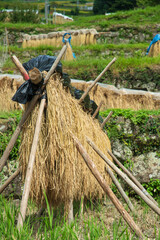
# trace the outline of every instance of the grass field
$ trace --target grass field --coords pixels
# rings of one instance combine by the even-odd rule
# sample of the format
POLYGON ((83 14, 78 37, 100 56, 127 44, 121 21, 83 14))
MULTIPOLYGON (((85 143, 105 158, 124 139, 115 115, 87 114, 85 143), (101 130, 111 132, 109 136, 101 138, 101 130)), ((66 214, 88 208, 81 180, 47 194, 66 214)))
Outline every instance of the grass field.
MULTIPOLYGON (((0 208, 3 209, 0 213, 0 219, 1 223, 0 228, 0 238, 7 240, 15 239, 28 240, 35 239, 39 240, 41 239, 46 240, 53 239, 76 240, 105 240, 103 239, 112 240, 134 240, 138 239, 135 234, 131 232, 129 228, 124 222, 120 216, 117 212, 115 208, 107 198, 105 204, 91 202, 85 205, 85 211, 83 215, 80 215, 78 211, 79 211, 78 206, 75 205, 74 209, 76 213, 74 221, 69 225, 65 220, 61 212, 61 210, 51 209, 48 207, 41 217, 36 216, 38 210, 34 203, 30 202, 29 203, 27 211, 26 221, 24 224, 23 229, 19 232, 16 227, 17 217, 19 209, 18 205, 19 201, 11 199, 7 200, 0 195, 0 208)), ((144 240, 150 239, 159 240, 160 238, 160 232, 158 222, 158 217, 153 215, 149 208, 141 202, 135 203, 137 213, 132 214, 134 219, 138 224, 138 225, 143 231, 146 236, 144 240)))

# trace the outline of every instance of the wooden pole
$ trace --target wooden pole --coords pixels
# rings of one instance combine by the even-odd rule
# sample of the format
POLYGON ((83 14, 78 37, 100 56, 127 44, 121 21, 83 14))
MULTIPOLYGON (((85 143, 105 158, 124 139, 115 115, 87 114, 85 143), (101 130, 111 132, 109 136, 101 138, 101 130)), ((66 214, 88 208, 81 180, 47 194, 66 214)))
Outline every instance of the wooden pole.
POLYGON ((20 212, 18 216, 18 219, 17 226, 19 230, 21 226, 22 228, 23 226, 23 222, 25 221, 25 217, 27 206, 29 196, 30 188, 32 177, 33 169, 35 160, 36 150, 37 148, 39 135, 40 131, 42 116, 46 100, 47 99, 42 99, 40 105, 37 119, 36 124, 34 136, 31 149, 26 175, 24 186, 24 187, 21 204, 20 208, 20 212))
POLYGON ((101 107, 104 102, 102 100, 99 105, 92 116, 93 120, 95 118, 101 107))
POLYGON ((29 76, 27 72, 23 66, 15 55, 11 56, 11 58, 14 63, 22 75, 24 79, 25 80, 29 80, 29 76))
POLYGON ((121 203, 114 194, 106 182, 102 177, 97 169, 95 165, 90 158, 88 154, 82 145, 76 137, 71 133, 78 151, 80 151, 79 152, 83 158, 86 164, 100 185, 107 194, 110 199, 117 209, 124 219, 135 233, 136 233, 136 235, 142 239, 144 239, 141 231, 137 225, 135 223, 131 217, 128 213, 124 208, 121 203))
POLYGON ((11 54, 9 45, 8 32, 6 27, 5 27, 6 41, 8 52, 10 56, 11 54))
POLYGON ((116 60, 116 58, 114 58, 105 68, 94 81, 87 89, 83 94, 79 100, 78 102, 80 105, 89 92, 100 79, 109 68, 116 60))
MULTIPOLYGON (((31 101, 28 107, 24 113, 11 139, 2 156, 0 160, 0 173, 5 164, 14 145, 18 137, 23 125, 28 117, 30 113, 33 109, 40 96, 41 95, 35 95, 31 101)), ((43 91, 50 77, 53 73, 57 66, 59 62, 66 50, 67 46, 65 45, 64 45, 55 61, 52 66, 48 73, 47 74, 44 81, 44 86, 43 84, 42 89, 43 91)))
POLYGON ((108 120, 109 122, 109 120, 113 113, 113 111, 110 111, 110 112, 107 117, 106 117, 101 125, 102 130, 105 125, 108 120))
POLYGON ((8 185, 18 176, 22 168, 21 167, 17 169, 5 182, 1 187, 0 185, 0 195, 8 185))
POLYGON ((146 190, 139 182, 131 173, 131 172, 126 169, 113 154, 112 152, 108 150, 108 152, 110 155, 121 169, 125 172, 132 181, 138 186, 147 197, 157 205, 158 205, 158 204, 146 190))
POLYGON ((124 191, 122 187, 116 178, 113 173, 109 168, 110 167, 107 167, 107 171, 110 176, 112 179, 117 188, 124 199, 128 205, 131 211, 134 211, 134 208, 130 200, 124 191))
POLYGON ((118 167, 117 168, 115 164, 108 159, 106 155, 103 154, 91 140, 87 137, 87 141, 89 144, 106 163, 121 177, 129 184, 127 185, 130 185, 134 190, 147 204, 153 210, 159 215, 160 215, 160 209, 147 197, 146 196, 132 181, 128 178, 126 174, 124 174, 118 167))

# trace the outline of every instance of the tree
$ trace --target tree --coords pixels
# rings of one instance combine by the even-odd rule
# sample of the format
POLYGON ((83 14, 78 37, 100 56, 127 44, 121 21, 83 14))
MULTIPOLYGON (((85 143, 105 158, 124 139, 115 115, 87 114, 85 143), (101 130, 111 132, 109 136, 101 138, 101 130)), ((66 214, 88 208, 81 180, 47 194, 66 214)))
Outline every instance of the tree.
MULTIPOLYGON (((127 10, 132 9, 137 6, 136 1, 137 0, 96 0, 94 1, 93 10, 94 14, 103 14, 107 12, 113 12, 121 10, 127 10)), ((153 0, 156 1, 158 0, 153 0)))
POLYGON ((160 4, 160 1, 158 0, 137 0, 137 6, 140 7, 153 6, 160 4))
POLYGON ((112 4, 114 1, 115 0, 111 1, 113 0, 96 0, 94 1, 93 10, 94 14, 104 14, 105 12, 109 12, 110 7, 111 9, 112 4))
POLYGON ((111 11, 112 11, 127 10, 132 9, 137 6, 136 1, 137 0, 115 0, 112 7, 111 11))

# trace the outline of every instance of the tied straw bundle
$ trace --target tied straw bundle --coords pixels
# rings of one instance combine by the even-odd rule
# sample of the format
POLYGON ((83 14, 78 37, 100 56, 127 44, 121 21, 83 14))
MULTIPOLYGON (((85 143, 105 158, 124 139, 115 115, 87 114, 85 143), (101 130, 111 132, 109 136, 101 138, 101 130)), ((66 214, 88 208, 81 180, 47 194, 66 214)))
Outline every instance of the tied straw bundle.
MULTIPOLYGON (((100 199, 104 196, 104 192, 89 170, 75 146, 71 133, 72 132, 77 136, 93 160, 97 167, 97 168, 108 184, 112 183, 106 171, 104 162, 92 149, 88 144, 86 140, 86 133, 111 160, 111 158, 106 149, 111 149, 110 142, 106 134, 101 129, 97 120, 94 120, 82 110, 76 99, 75 99, 63 88, 60 75, 56 72, 50 79, 46 87, 48 100, 48 105, 43 115, 42 124, 36 156, 31 186, 30 196, 40 205, 44 200, 43 193, 44 190, 46 194, 50 205, 56 206, 62 203, 66 203, 71 199, 79 200, 83 194, 89 200, 91 197, 100 199)), ((30 115, 23 128, 21 148, 20 151, 20 164, 22 167, 22 174, 24 179, 28 163, 34 131, 39 104, 36 107, 30 115)))
MULTIPOLYGON (((103 87, 98 84, 95 88, 90 91, 90 98, 92 99, 99 105, 102 100, 104 104, 101 109, 102 110, 106 110, 104 109, 108 108, 134 109, 135 110, 146 109, 150 110, 151 109, 159 109, 160 103, 160 97, 156 93, 154 94, 150 92, 141 91, 137 90, 131 90, 127 91, 123 89, 118 89, 113 86, 108 86, 108 88, 103 87)), ((80 83, 78 82, 74 82, 73 85, 76 88, 84 91, 88 88, 89 84, 85 82, 80 83)))
POLYGON ((0 111, 6 111, 18 109, 21 109, 18 103, 11 100, 14 94, 17 90, 19 86, 23 83, 23 80, 19 81, 14 80, 16 79, 11 79, 10 77, 4 76, 4 77, 0 79, 0 100, 1 98, 0 105, 0 111))

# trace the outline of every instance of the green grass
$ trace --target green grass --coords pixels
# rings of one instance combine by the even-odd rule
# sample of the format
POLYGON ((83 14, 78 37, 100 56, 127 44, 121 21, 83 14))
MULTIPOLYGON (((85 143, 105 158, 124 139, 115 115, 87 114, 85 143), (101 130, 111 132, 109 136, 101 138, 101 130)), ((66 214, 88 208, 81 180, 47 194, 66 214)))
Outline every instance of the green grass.
MULTIPOLYGON (((118 45, 108 44, 98 44, 94 45, 77 47, 73 47, 73 51, 76 56, 76 61, 61 61, 63 64, 63 69, 69 74, 71 78, 74 78, 86 80, 90 80, 96 77, 106 66, 115 56, 117 58, 116 62, 110 67, 111 71, 118 72, 124 71, 130 69, 143 69, 147 67, 153 68, 155 66, 159 65, 160 60, 160 56, 158 56, 153 58, 145 56, 147 45, 146 43, 144 44, 125 44, 127 45, 122 44, 118 45), (133 56, 126 57, 124 53, 127 52, 132 52, 133 56), (109 55, 105 54, 105 50, 110 50, 109 55)), ((55 55, 62 48, 58 48, 50 46, 43 46, 35 48, 26 48, 25 50, 16 46, 10 46, 10 51, 17 56, 22 63, 27 61, 32 58, 42 54, 55 55), (24 52, 28 52, 30 55, 26 57, 24 52)), ((8 58, 4 64, 2 69, 4 72, 13 71, 18 71, 10 58, 8 58)), ((1 46, 0 53, 2 50, 1 46)))
MULTIPOLYGON (((21 110, 15 110, 17 111, 12 111, 8 112, 0 111, 0 120, 2 119, 6 120, 10 118, 11 118, 14 120, 9 122, 9 126, 10 126, 8 131, 3 133, 1 131, 0 134, 0 157, 1 157, 4 151, 12 136, 12 135, 16 128, 21 118, 22 112, 21 110)), ((18 154, 20 143, 20 138, 19 136, 10 154, 9 159, 11 160, 16 159, 18 158, 18 154)))
POLYGON ((42 28, 47 30, 52 29, 53 32, 53 30, 59 28, 57 27, 63 28, 64 31, 67 28, 73 28, 71 29, 78 28, 76 29, 85 28, 98 28, 99 30, 100 31, 119 28, 123 26, 124 28, 133 29, 137 29, 146 31, 150 32, 150 28, 152 27, 159 22, 159 19, 160 5, 158 5, 154 7, 147 7, 144 9, 138 9, 127 11, 123 11, 117 12, 108 16, 103 15, 81 16, 73 16, 74 20, 73 22, 66 23, 62 25, 55 25, 51 24, 45 25, 40 24, 24 23, 13 24, 11 23, 0 23, 0 27, 1 31, 6 27, 11 30, 15 29, 18 31, 28 31, 31 29, 33 30, 37 28, 42 28))
MULTIPOLYGON (((0 196, 0 210, 1 208, 0 217, 0 239, 10 240, 21 239, 21 240, 26 239, 30 240, 33 239, 41 239, 45 240, 50 239, 56 239, 73 240, 86 239, 84 240, 92 239, 97 240, 102 239, 126 240, 135 239, 133 240, 139 239, 133 233, 131 234, 128 227, 120 217, 119 220, 114 220, 110 228, 106 227, 107 222, 107 218, 104 213, 97 210, 87 210, 86 214, 81 217, 76 216, 74 221, 69 225, 62 216, 59 210, 50 209, 48 203, 46 212, 39 218, 36 217, 36 212, 33 204, 33 208, 29 202, 29 207, 33 213, 26 216, 26 220, 22 228, 19 232, 16 227, 17 219, 19 208, 16 207, 12 198, 8 200, 1 195, 0 196)), ((155 239, 158 240, 159 230, 155 228, 155 232, 157 236, 155 239)), ((144 210, 144 214, 148 214, 146 207, 144 210)), ((102 210, 102 206, 100 209, 102 210)))
POLYGON ((16 118, 18 122, 20 119, 22 111, 20 110, 14 110, 12 111, 7 112, 9 111, 0 111, 0 119, 1 119, 16 118))

